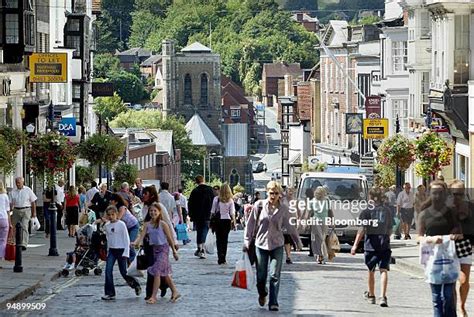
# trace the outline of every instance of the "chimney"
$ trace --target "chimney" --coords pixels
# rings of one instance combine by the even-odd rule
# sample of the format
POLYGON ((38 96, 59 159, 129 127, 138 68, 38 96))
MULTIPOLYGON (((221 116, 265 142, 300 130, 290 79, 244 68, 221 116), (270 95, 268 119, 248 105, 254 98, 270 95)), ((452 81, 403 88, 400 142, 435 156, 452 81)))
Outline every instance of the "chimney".
POLYGON ((293 79, 291 75, 290 74, 286 74, 284 77, 285 87, 285 96, 289 97, 294 95, 293 92, 293 79))

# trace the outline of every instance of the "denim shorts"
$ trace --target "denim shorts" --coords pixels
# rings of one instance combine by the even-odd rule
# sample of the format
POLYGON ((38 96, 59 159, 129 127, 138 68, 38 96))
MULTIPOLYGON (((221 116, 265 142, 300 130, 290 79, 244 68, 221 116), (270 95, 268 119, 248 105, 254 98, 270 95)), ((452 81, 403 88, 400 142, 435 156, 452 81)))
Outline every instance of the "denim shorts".
POLYGON ((391 250, 385 250, 383 251, 367 251, 364 253, 365 263, 369 271, 375 271, 376 266, 378 265, 380 270, 381 269, 389 270, 391 257, 391 250))

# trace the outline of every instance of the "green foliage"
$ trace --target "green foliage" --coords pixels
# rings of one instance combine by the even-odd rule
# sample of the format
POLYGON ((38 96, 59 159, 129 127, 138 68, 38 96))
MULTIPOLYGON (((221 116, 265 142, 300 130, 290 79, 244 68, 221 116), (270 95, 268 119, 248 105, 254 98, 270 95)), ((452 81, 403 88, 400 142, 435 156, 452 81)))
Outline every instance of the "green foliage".
POLYGON ((445 166, 449 166, 451 162, 453 151, 448 145, 446 141, 441 138, 437 133, 431 132, 426 132, 415 141, 415 153, 418 161, 415 166, 415 171, 417 175, 426 178, 434 176, 445 166))
POLYGON ((93 167, 91 166, 81 166, 77 165, 75 166, 76 180, 76 186, 82 185, 89 184, 95 179, 95 171, 93 167))
POLYGON ((121 71, 112 73, 110 76, 110 80, 114 85, 114 89, 123 100, 123 101, 128 102, 134 103, 139 102, 142 98, 144 94, 144 86, 140 78, 133 74, 129 72, 123 70, 121 71))
POLYGON ((126 0, 102 0, 101 4, 102 6, 102 13, 98 20, 98 31, 99 36, 98 41, 98 51, 102 53, 105 52, 114 52, 115 49, 122 50, 126 48, 126 44, 128 41, 132 19, 131 13, 133 12, 134 5, 134 1, 126 0))
POLYGON ((119 58, 109 53, 104 53, 102 54, 98 54, 94 56, 94 69, 93 73, 95 78, 109 78, 112 73, 119 72, 121 69, 120 62, 119 58))
POLYGON ((320 162, 313 167, 309 167, 309 165, 307 161, 307 159, 306 158, 302 165, 302 172, 322 172, 326 170, 327 166, 327 164, 323 162, 320 162))
POLYGON ((8 126, 2 126, 0 129, 0 171, 5 175, 6 175, 14 171, 16 164, 15 156, 19 149, 25 144, 26 138, 25 133, 21 130, 12 128, 8 126))
POLYGON ((129 39, 129 47, 144 47, 146 40, 159 25, 161 20, 157 14, 155 15, 147 9, 143 10, 136 11, 132 13, 132 20, 131 35, 129 39))
POLYGON ((289 10, 297 11, 298 10, 318 10, 318 0, 283 0, 285 1, 280 1, 282 4, 284 9, 289 10))
POLYGON ((107 10, 103 10, 101 16, 96 22, 97 26, 97 31, 98 35, 97 42, 97 51, 100 53, 113 53, 117 50, 123 50, 123 43, 119 43, 119 38, 112 32, 114 23, 113 18, 107 10))
POLYGON ((384 165, 391 166, 393 169, 397 166, 403 171, 408 169, 413 161, 415 160, 415 147, 413 143, 406 137, 400 134, 397 134, 389 138, 385 139, 378 149, 377 153, 378 153, 377 159, 379 163, 384 165))
POLYGON ((384 0, 341 0, 337 1, 327 0, 319 0, 319 8, 322 14, 318 14, 318 18, 323 25, 332 19, 343 19, 352 20, 358 13, 361 9, 370 10, 384 10, 384 0))
POLYGON ((194 165, 193 167, 193 162, 202 159, 204 152, 201 148, 193 145, 186 131, 184 119, 171 115, 164 119, 160 111, 152 109, 145 109, 147 110, 135 111, 130 111, 119 114, 114 120, 110 122, 110 127, 132 128, 137 127, 147 129, 172 130, 175 147, 181 150, 182 174, 194 175, 197 172, 199 172, 199 167, 194 165))
POLYGON ((116 167, 114 171, 114 182, 113 186, 116 188, 120 188, 121 184, 124 182, 126 182, 130 184, 133 184, 135 180, 138 176, 138 168, 133 164, 123 163, 119 163, 116 167))
POLYGON ((68 138, 55 132, 51 132, 38 135, 29 139, 28 153, 27 157, 30 167, 34 174, 41 178, 46 180, 47 185, 50 187, 54 184, 54 176, 59 173, 63 173, 72 167, 76 159, 76 148, 68 138))
POLYGON ((358 20, 357 24, 360 25, 371 25, 381 21, 381 18, 377 16, 367 16, 358 20))
POLYGON ((128 108, 124 104, 122 100, 119 95, 115 92, 113 97, 100 97, 95 99, 94 112, 104 120, 108 121, 112 121, 118 114, 128 111, 128 108))
POLYGON ((395 170, 396 169, 389 165, 380 164, 376 164, 375 169, 376 174, 375 175, 375 184, 377 187, 381 187, 388 188, 393 185, 395 184, 396 179, 395 170))
MULTIPOLYGON (((189 178, 185 180, 184 185, 183 193, 188 199, 193 189, 197 187, 197 185, 194 180, 194 179, 189 178)), ((206 182, 206 184, 212 187, 215 186, 220 186, 223 184, 222 183, 219 177, 215 175, 213 175, 211 176, 211 180, 210 182, 206 182)))
POLYGON ((125 144, 121 140, 114 136, 106 135, 94 134, 83 142, 78 146, 79 153, 81 157, 89 161, 90 164, 94 166, 103 165, 110 170, 113 166, 124 153, 125 149, 125 144))
POLYGON ((233 192, 234 194, 239 193, 245 193, 245 187, 243 186, 239 183, 233 187, 233 192))
MULTIPOLYGON (((242 84, 247 92, 258 95, 260 91, 260 82, 263 63, 270 63, 274 61, 299 62, 301 66, 306 68, 314 66, 318 58, 314 45, 317 43, 315 35, 307 31, 300 25, 292 20, 289 13, 278 9, 278 5, 272 0, 256 1, 252 0, 238 1, 234 0, 226 1, 219 1, 190 0, 186 1, 176 1, 169 6, 165 16, 156 16, 157 20, 161 19, 159 24, 146 39, 145 46, 155 51, 161 51, 162 40, 168 38, 175 39, 177 43, 177 50, 197 40, 205 45, 209 45, 209 30, 212 29, 212 49, 221 55, 222 72, 237 82, 242 84)), ((137 38, 142 42, 142 32, 148 33, 147 29, 138 27, 142 22, 137 21, 137 31, 132 30, 131 38, 137 38)))

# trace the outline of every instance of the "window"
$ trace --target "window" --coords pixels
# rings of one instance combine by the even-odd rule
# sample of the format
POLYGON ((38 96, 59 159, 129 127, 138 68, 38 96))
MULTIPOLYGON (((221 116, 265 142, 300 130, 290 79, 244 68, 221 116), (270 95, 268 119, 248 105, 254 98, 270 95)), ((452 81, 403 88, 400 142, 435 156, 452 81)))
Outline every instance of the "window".
POLYGON ((405 41, 394 41, 396 42, 392 42, 392 69, 394 73, 406 71, 407 57, 407 42, 405 41))
POLYGON ((81 40, 80 36, 76 36, 68 35, 66 38, 66 47, 75 49, 74 53, 73 51, 73 56, 76 57, 81 57, 81 40))
POLYGON ((205 107, 208 103, 208 78, 206 74, 202 74, 201 77, 201 96, 200 101, 201 105, 205 105, 205 107))
POLYGON ((186 74, 184 80, 184 104, 192 104, 192 83, 190 74, 186 74))
POLYGON ((25 12, 24 15, 24 37, 25 45, 35 46, 35 37, 34 16, 33 12, 25 12))
POLYGON ((393 99, 392 102, 392 117, 395 121, 398 114, 400 125, 400 129, 402 133, 407 133, 408 123, 408 101, 405 99, 393 99))
POLYGON ((430 77, 430 73, 428 72, 423 72, 422 75, 421 87, 422 105, 421 113, 426 113, 429 103, 429 98, 428 100, 429 93, 430 77))
POLYGON ((231 118, 240 118, 241 114, 240 113, 240 109, 232 109, 230 110, 231 114, 231 118))
POLYGON ((68 19, 66 28, 68 32, 69 31, 78 32, 80 31, 80 20, 78 19, 68 19))
POLYGON ((80 117, 80 115, 81 103, 79 102, 74 102, 72 103, 73 105, 73 115, 76 119, 77 121, 80 117))
POLYGON ((18 8, 18 0, 5 0, 6 4, 5 8, 18 8))
POLYGON ((75 99, 81 99, 81 84, 79 83, 73 83, 72 88, 72 98, 75 99))
POLYGON ((454 61, 454 84, 466 84, 469 79, 469 61, 470 57, 469 50, 469 39, 470 35, 469 26, 469 15, 459 15, 455 17, 455 29, 454 34, 455 38, 454 61))
POLYGON ((6 43, 9 44, 19 44, 19 18, 18 14, 6 14, 5 16, 6 28, 5 35, 6 33, 6 43))

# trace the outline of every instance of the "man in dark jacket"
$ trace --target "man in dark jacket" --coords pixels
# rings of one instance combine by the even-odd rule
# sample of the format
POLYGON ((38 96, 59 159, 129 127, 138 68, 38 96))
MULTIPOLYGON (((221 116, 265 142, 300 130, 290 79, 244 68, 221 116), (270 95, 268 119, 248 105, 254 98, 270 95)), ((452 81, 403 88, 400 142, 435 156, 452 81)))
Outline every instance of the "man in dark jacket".
POLYGON ((197 250, 194 255, 204 260, 205 256, 204 245, 206 241, 206 237, 209 229, 210 217, 214 195, 212 187, 209 186, 204 183, 204 178, 202 175, 198 175, 195 180, 198 185, 191 193, 188 201, 189 215, 197 232, 197 250))

